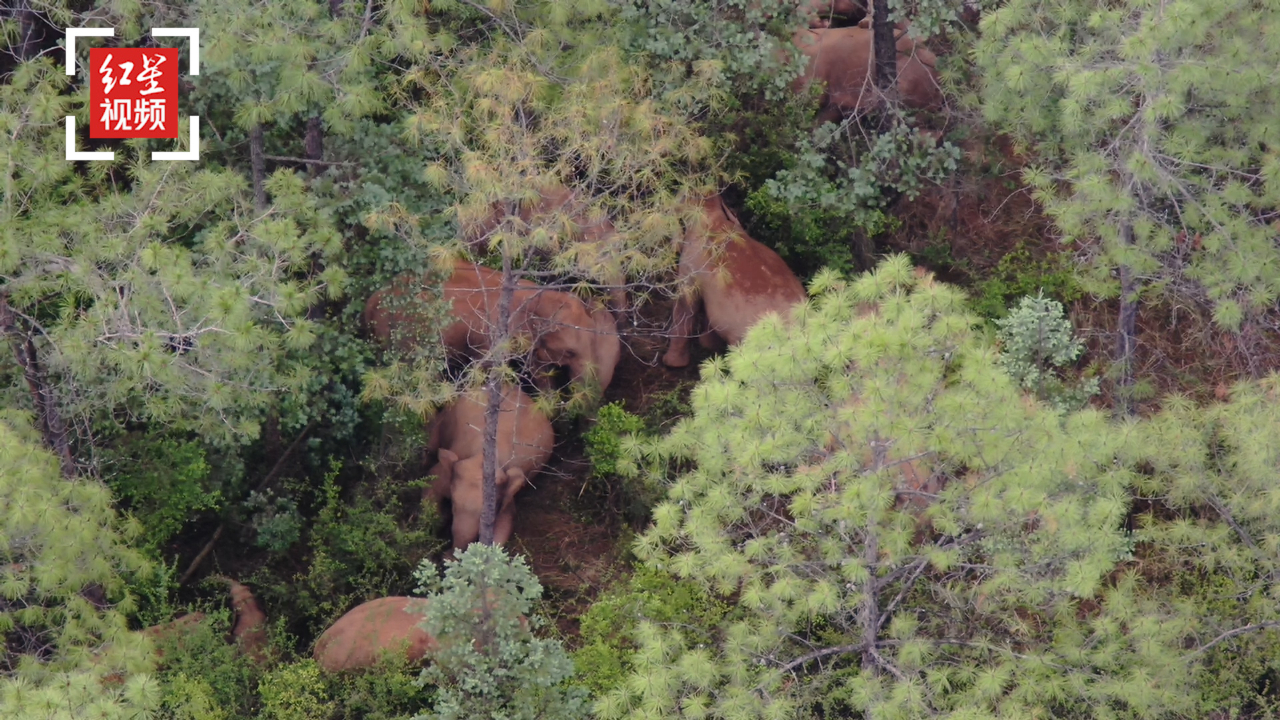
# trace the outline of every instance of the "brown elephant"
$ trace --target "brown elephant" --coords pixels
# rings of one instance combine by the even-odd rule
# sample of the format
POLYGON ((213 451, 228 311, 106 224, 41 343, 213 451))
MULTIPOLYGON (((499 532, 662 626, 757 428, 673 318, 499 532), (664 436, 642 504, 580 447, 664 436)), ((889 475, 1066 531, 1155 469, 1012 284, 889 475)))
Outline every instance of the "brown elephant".
MULTIPOLYGON (((567 366, 574 383, 587 383, 593 377, 602 391, 609 386, 621 353, 616 321, 608 309, 591 310, 575 295, 543 288, 529 281, 522 281, 514 291, 510 310, 509 329, 512 336, 526 338, 531 348, 526 367, 534 373, 534 381, 543 391, 551 388, 550 370, 555 366, 567 366)), ((441 340, 451 355, 474 359, 489 351, 497 327, 501 294, 501 272, 463 261, 456 261, 451 277, 443 284, 443 299, 451 304, 454 321, 442 329, 441 340)), ((423 319, 414 315, 411 302, 402 302, 405 286, 414 281, 403 275, 390 287, 377 291, 366 303, 364 321, 376 338, 390 343, 395 329, 395 344, 402 351, 409 351, 415 343, 412 333, 426 331, 423 319), (383 305, 390 298, 396 298, 395 302, 383 305)), ((432 296, 424 289, 416 295, 422 302, 430 302, 432 296)))
POLYGON ((706 319, 706 329, 698 339, 707 348, 739 344, 750 327, 769 312, 785 316, 793 306, 808 299, 803 285, 777 253, 749 236, 734 213, 728 209, 720 195, 714 195, 700 201, 701 214, 686 228, 681 249, 678 274, 681 291, 673 306, 671 334, 663 362, 667 367, 686 367, 690 361, 688 345, 700 307, 706 319), (712 248, 712 241, 720 239, 725 241, 712 248))
MULTIPOLYGON (((590 218, 586 206, 576 191, 559 184, 554 184, 540 190, 538 201, 532 205, 521 205, 516 216, 526 226, 548 224, 556 214, 562 214, 570 226, 570 238, 581 243, 597 246, 596 252, 604 255, 618 240, 615 226, 608 217, 590 218)), ((473 253, 487 250, 490 236, 502 222, 507 211, 501 203, 494 203, 490 213, 477 222, 461 223, 460 230, 463 241, 473 253)), ((608 286, 609 307, 617 314, 625 313, 627 308, 626 277, 619 271, 606 271, 600 279, 608 286)))
MULTIPOLYGON (((478 538, 483 501, 483 462, 486 392, 482 390, 465 395, 439 413, 430 425, 427 455, 438 450, 437 462, 428 473, 437 478, 424 495, 437 502, 447 497, 452 499, 452 532, 454 550, 461 550, 478 538)), ((551 422, 534 406, 534 401, 517 387, 506 386, 498 417, 497 440, 497 479, 498 503, 494 542, 503 545, 511 535, 515 512, 514 499, 530 477, 534 476, 550 458, 555 440, 551 422)))
POLYGON ((332 673, 372 667, 386 654, 401 651, 412 664, 418 662, 437 646, 435 640, 417 624, 423 620, 423 614, 412 606, 425 606, 425 599, 400 596, 375 599, 359 605, 342 616, 320 636, 315 645, 313 656, 322 669, 332 673))
MULTIPOLYGON (((824 91, 818 116, 819 122, 837 122, 841 117, 865 112, 883 101, 874 85, 874 57, 871 30, 858 27, 803 29, 794 34, 793 42, 809 60, 804 73, 793 83, 793 89, 801 93, 816 81, 823 83, 824 91)), ((942 106, 943 99, 936 69, 936 56, 922 45, 916 44, 903 30, 894 30, 897 37, 897 92, 904 106, 922 110, 935 110, 942 106)))

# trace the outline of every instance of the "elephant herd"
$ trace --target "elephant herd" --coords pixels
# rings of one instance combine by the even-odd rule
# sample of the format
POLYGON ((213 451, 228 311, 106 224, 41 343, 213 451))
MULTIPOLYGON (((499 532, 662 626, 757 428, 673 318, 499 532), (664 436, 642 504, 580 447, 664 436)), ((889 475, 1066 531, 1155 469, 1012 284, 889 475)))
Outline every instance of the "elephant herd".
MULTIPOLYGON (((777 253, 750 236, 719 194, 687 202, 676 281, 681 290, 674 301, 663 364, 674 369, 690 364, 689 340, 696 335, 702 347, 714 350, 739 344, 750 327, 770 312, 786 317, 792 307, 807 300, 804 286, 777 253)), ((513 291, 507 313, 507 334, 526 349, 523 366, 539 391, 551 390, 554 370, 565 368, 572 382, 604 391, 611 383, 622 353, 617 321, 629 309, 624 276, 606 271, 599 279, 608 300, 603 306, 589 304, 576 295, 522 279, 513 291)), ((429 277, 405 274, 369 298, 362 317, 368 332, 382 344, 407 352, 428 340, 440 341, 451 360, 480 361, 500 340, 502 273, 465 260, 455 260, 442 288, 449 315, 442 321, 426 320, 410 308, 433 299, 429 277)), ((453 547, 459 550, 478 538, 483 491, 484 395, 473 391, 442 410, 431 422, 425 455, 435 482, 424 492, 426 500, 451 501, 453 547)), ((825 90, 820 115, 844 116, 863 112, 872 105, 873 37, 867 20, 854 27, 829 27, 829 17, 859 11, 855 3, 814 0, 807 6, 815 21, 795 34, 795 44, 810 60, 797 88, 821 81, 825 90)), ((494 542, 505 543, 511 535, 517 494, 550 458, 555 441, 551 423, 518 385, 505 385, 498 417, 496 482, 500 493, 494 542)), ((618 236, 610 218, 590 215, 578 193, 559 184, 541 188, 537 200, 518 209, 515 216, 526 227, 554 213, 569 217, 574 242, 590 245, 597 256, 606 255, 618 236)), ((906 35, 905 23, 896 29, 899 58, 899 96, 905 104, 925 110, 941 103, 933 54, 906 35)), ((460 223, 460 240, 473 253, 483 252, 492 233, 506 220, 505 209, 495 204, 487 216, 460 223)))
MULTIPOLYGON (((663 365, 684 368, 691 362, 689 343, 694 336, 704 348, 715 350, 740 343, 749 329, 769 313, 787 319, 792 309, 808 299, 803 284, 777 253, 750 236, 719 194, 687 202, 676 280, 680 290, 673 303, 663 365)), ((572 383, 602 391, 610 386, 623 351, 617 323, 629 310, 624 277, 606 272, 597 280, 608 300, 595 306, 574 295, 522 279, 514 290, 508 310, 507 335, 518 340, 526 373, 541 392, 553 389, 552 373, 563 367, 572 383)), ((369 298, 361 318, 369 334, 384 346, 407 352, 428 341, 441 343, 451 359, 473 361, 483 358, 498 343, 503 273, 457 259, 442 287, 448 315, 440 322, 412 311, 415 300, 429 303, 436 299, 428 276, 404 274, 369 298)), ((796 32, 792 42, 810 61, 793 88, 801 91, 818 82, 824 90, 817 119, 823 121, 866 112, 880 101, 873 84, 874 44, 868 21, 851 27, 831 27, 831 17, 861 15, 864 9, 854 0, 808 0, 809 26, 796 32)), ((424 493, 425 500, 451 503, 453 548, 457 551, 478 539, 482 505, 485 393, 473 390, 438 412, 431 422, 424 456, 434 480, 424 493)), ((317 641, 313 655, 324 671, 335 672, 372 666, 386 651, 403 652, 412 663, 422 659, 436 643, 420 626, 419 598, 383 597, 358 605, 336 621, 317 641)), ((516 495, 549 461, 556 441, 552 423, 519 386, 504 385, 498 417, 496 481, 499 493, 494 542, 504 544, 512 536, 516 495)), ((517 210, 517 218, 527 226, 552 213, 569 217, 575 241, 605 252, 618 236, 609 218, 589 216, 580 197, 566 186, 541 188, 538 201, 517 210)), ((906 35, 906 25, 897 26, 898 98, 906 106, 930 111, 942 103, 933 53, 906 35)), ((237 598, 237 636, 251 653, 262 645, 263 616, 255 601, 237 598)), ((471 252, 483 252, 491 233, 507 218, 497 206, 486 218, 461 224, 460 239, 471 252)), ((924 489, 927 470, 909 464, 905 471, 908 486, 924 489)))

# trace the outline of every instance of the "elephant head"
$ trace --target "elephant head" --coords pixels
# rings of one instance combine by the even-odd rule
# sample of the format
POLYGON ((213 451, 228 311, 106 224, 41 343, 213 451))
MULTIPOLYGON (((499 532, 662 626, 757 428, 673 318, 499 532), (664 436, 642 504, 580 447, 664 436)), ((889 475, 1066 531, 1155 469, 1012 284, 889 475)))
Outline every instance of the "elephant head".
MULTIPOLYGON (((442 448, 438 454, 438 462, 430 472, 437 478, 428 491, 428 497, 438 500, 448 496, 452 501, 452 530, 454 550, 461 550, 478 539, 484 503, 483 490, 483 456, 475 456, 461 460, 450 449, 442 448)), ((494 532, 494 544, 504 545, 512 533, 514 518, 514 497, 528 481, 525 474, 519 467, 510 467, 497 473, 498 506, 494 532)))
POLYGON ((621 345, 614 316, 606 308, 586 312, 580 301, 564 302, 557 296, 545 296, 549 303, 560 303, 559 307, 545 308, 540 315, 549 319, 537 334, 533 353, 536 364, 540 366, 561 365, 569 368, 571 378, 574 383, 589 383, 593 378, 602 393, 610 385, 621 353, 621 345))

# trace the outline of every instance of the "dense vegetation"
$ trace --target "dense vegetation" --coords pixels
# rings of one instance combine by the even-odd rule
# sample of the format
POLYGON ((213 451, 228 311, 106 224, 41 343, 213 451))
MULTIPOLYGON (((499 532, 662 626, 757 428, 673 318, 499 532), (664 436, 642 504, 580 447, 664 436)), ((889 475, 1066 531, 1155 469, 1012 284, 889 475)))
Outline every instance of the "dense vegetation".
POLYGON ((868 28, 879 39, 899 21, 935 52, 946 103, 924 112, 899 104, 877 68, 870 76, 891 101, 838 123, 814 124, 820 93, 794 89, 807 64, 791 40, 820 7, 845 7, 837 27, 856 24, 861 4, 776 0, 190 0, 20 0, 0 12, 0 144, 5 160, 0 240, 0 716, 12 718, 336 720, 340 718, 1259 718, 1280 716, 1280 257, 1277 134, 1280 6, 1257 0, 890 1, 868 28), (492 547, 493 479, 479 542, 452 552, 423 458, 428 420, 462 392, 484 387, 492 407, 529 352, 501 316, 493 351, 459 365, 436 337, 451 315, 439 292, 451 262, 468 255, 500 275, 507 300, 524 279, 595 301, 620 276, 633 306, 621 317, 622 358, 604 395, 589 381, 533 395, 555 422, 555 458, 518 497, 514 539, 492 547), (768 315, 737 345, 680 370, 661 367, 689 198, 719 191, 752 236, 777 252, 804 282, 810 299, 788 317, 768 315), (151 161, 172 140, 76 141, 81 149, 113 148, 115 161, 65 162, 64 117, 89 121, 88 48, 150 46, 152 27, 201 28, 201 75, 183 79, 181 115, 201 117, 200 162, 151 161), (351 609, 376 598, 425 597, 420 623, 434 643, 422 664, 393 655, 360 672, 327 672, 316 641, 351 609), (570 241, 565 211, 527 222, 510 213, 470 247, 461 232, 495 208, 526 208, 553 185, 572 191, 580 216, 611 221, 617 239, 605 249, 570 241), (361 313, 374 292, 408 276, 420 285, 408 345, 377 343, 361 313), (65 74, 62 27, 115 27, 115 36, 78 39, 78 75, 65 74), (267 619, 247 631, 248 606, 226 597, 229 579, 251 587, 267 619))

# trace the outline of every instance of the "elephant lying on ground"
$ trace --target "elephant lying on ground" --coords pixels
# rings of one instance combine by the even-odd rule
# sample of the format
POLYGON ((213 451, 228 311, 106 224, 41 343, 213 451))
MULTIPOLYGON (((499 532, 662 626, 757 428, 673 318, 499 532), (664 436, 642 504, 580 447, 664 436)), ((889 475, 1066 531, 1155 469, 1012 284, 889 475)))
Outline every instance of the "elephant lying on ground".
POLYGON ((424 605, 425 601, 419 598, 398 596, 380 598, 362 604, 350 610, 325 631, 316 642, 313 656, 322 669, 328 672, 337 672, 372 667, 387 653, 402 651, 411 663, 417 663, 436 646, 435 639, 416 625, 424 619, 422 613, 412 611, 411 604, 424 605))
MULTIPOLYGON (((428 453, 438 450, 437 462, 428 473, 438 478, 424 495, 437 502, 447 497, 452 499, 452 532, 454 550, 461 550, 478 538, 483 501, 483 462, 486 392, 480 389, 462 397, 434 417, 429 430, 428 453)), ((511 536, 515 510, 514 499, 529 478, 539 472, 551 455, 555 440, 551 423, 534 405, 534 401, 517 387, 506 386, 498 418, 497 439, 497 480, 498 502, 494 544, 503 545, 511 536)))
MULTIPOLYGON (((590 218, 585 203, 580 200, 577 192, 557 183, 542 190, 537 204, 519 207, 517 218, 527 226, 550 223, 552 216, 562 213, 570 225, 570 238, 578 242, 595 246, 594 253, 606 254, 610 245, 617 241, 616 228, 608 217, 590 218)), ((490 235, 499 227, 507 211, 500 203, 495 203, 490 214, 477 222, 461 224, 462 241, 474 252, 482 252, 488 249, 490 235)), ((621 314, 627 310, 626 277, 620 272, 604 272, 599 279, 608 286, 609 304, 612 311, 621 314)))
MULTIPOLYGON (((842 117, 866 112, 883 101, 874 84, 874 56, 871 30, 858 27, 803 29, 794 34, 793 42, 809 60, 804 73, 793 83, 793 89, 800 93, 816 81, 825 84, 818 117, 819 122, 836 122, 842 117)), ((895 30, 897 41, 897 92, 902 105, 921 110, 937 110, 943 100, 936 70, 936 56, 922 45, 918 45, 902 30, 895 30)))
POLYGON ((688 343, 700 307, 707 321, 699 340, 704 347, 715 348, 722 342, 737 346, 751 326, 768 313, 787 315, 791 307, 808 299, 803 285, 777 253, 750 237, 719 194, 701 201, 701 215, 686 228, 681 249, 678 274, 681 292, 673 306, 672 325, 668 348, 662 360, 667 367, 686 367, 690 361, 688 343))
MULTIPOLYGON (((551 389, 550 372, 555 365, 568 367, 573 382, 586 383, 593 377, 602 391, 609 386, 621 353, 616 321, 606 308, 591 310, 574 295, 544 288, 524 280, 513 293, 509 326, 511 335, 527 339, 532 347, 526 364, 539 388, 545 390, 551 389)), ((451 304, 453 321, 442 330, 441 340, 451 355, 475 359, 488 352, 497 329, 502 273, 464 261, 456 261, 451 277, 444 284, 443 299, 451 304)), ((415 344, 414 333, 431 332, 426 320, 415 314, 404 290, 414 280, 402 275, 392 286, 378 291, 367 301, 363 319, 375 337, 384 342, 394 342, 401 351, 409 351, 415 344)), ((423 289, 415 295, 422 302, 431 302, 431 294, 423 289)))

